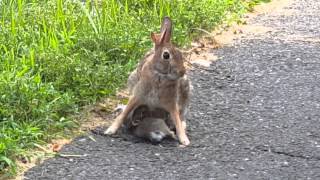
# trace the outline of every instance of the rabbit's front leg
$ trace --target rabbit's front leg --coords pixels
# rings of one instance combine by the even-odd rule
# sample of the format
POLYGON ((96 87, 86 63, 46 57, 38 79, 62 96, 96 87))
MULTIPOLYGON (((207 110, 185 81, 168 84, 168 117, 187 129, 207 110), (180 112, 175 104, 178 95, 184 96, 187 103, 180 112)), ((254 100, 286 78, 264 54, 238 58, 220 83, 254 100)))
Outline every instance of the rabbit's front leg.
POLYGON ((123 112, 120 113, 115 120, 111 125, 111 126, 103 133, 108 135, 115 134, 116 132, 120 127, 123 123, 124 121, 127 117, 129 113, 137 107, 139 106, 139 102, 137 98, 135 97, 131 97, 128 102, 128 103, 123 112))
POLYGON ((174 122, 176 129, 176 133, 178 137, 179 141, 181 144, 186 146, 190 144, 190 142, 186 134, 186 130, 182 121, 180 117, 179 109, 177 103, 175 107, 175 108, 170 109, 169 112, 171 117, 174 122))

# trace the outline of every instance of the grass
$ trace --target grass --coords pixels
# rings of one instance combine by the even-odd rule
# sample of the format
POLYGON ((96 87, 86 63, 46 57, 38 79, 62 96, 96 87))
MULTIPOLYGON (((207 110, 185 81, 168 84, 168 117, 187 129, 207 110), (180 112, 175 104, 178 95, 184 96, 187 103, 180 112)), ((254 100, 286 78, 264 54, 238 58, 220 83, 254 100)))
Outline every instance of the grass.
POLYGON ((179 45, 187 45, 193 37, 200 33, 193 30, 199 28, 209 30, 215 26, 220 24, 229 17, 237 18, 261 0, 205 0, 201 1, 193 0, 140 0, 136 1, 126 0, 108 0, 102 1, 94 0, 85 2, 73 0, 0 0, 0 120, 0 172, 14 174, 16 169, 15 160, 26 155, 26 151, 35 147, 35 143, 45 143, 59 134, 67 135, 70 129, 77 127, 78 123, 71 116, 78 113, 82 106, 88 104, 96 102, 99 98, 113 95, 117 89, 121 88, 127 77, 145 51, 151 47, 149 36, 150 32, 158 30, 163 16, 167 15, 173 18, 174 24, 174 42, 179 45))

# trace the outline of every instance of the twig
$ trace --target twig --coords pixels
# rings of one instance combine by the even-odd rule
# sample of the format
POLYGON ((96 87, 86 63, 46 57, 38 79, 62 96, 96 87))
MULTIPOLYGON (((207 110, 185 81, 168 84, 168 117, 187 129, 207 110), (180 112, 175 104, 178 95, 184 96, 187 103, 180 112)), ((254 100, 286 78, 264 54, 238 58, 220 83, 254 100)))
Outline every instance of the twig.
POLYGON ((94 137, 90 135, 88 135, 88 138, 95 142, 96 142, 96 139, 92 138, 94 137))
POLYGON ((203 29, 199 28, 190 28, 192 29, 200 31, 205 33, 208 34, 213 37, 215 35, 203 29))
POLYGON ((89 155, 85 154, 81 155, 73 154, 64 154, 58 153, 55 155, 59 155, 58 156, 67 158, 70 157, 85 157, 89 155))
POLYGON ((52 153, 49 151, 44 147, 36 143, 34 143, 34 147, 35 146, 40 149, 46 153, 52 153))

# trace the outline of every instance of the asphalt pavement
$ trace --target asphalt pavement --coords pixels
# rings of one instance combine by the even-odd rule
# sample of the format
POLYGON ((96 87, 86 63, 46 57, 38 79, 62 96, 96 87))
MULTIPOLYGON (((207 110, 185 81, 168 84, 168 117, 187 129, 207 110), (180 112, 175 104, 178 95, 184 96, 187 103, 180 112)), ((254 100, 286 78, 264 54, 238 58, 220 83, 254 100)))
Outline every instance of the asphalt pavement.
POLYGON ((62 153, 83 155, 79 157, 57 157, 50 159, 26 172, 25 179, 93 180, 110 179, 114 180, 133 179, 252 179, 308 179, 313 180, 320 179, 320 0, 294 0, 283 12, 262 14, 249 21, 251 25, 270 27, 271 30, 261 34, 252 33, 236 40, 233 44, 213 51, 218 58, 210 67, 200 67, 188 72, 192 81, 194 88, 190 112, 188 116, 188 135, 191 141, 191 146, 184 148, 179 148, 176 141, 165 141, 159 145, 155 145, 135 139, 128 138, 121 134, 115 137, 102 136, 103 126, 92 133, 96 142, 85 136, 74 139, 72 143, 63 147, 62 153))

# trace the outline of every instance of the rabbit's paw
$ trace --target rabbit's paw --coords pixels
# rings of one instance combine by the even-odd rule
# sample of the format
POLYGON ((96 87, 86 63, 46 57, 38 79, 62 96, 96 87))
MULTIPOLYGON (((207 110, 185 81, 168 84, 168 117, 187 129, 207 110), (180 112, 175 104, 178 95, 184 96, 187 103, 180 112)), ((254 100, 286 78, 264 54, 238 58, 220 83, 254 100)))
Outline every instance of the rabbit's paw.
POLYGON ((190 144, 190 140, 188 138, 186 134, 182 135, 179 137, 179 139, 180 143, 185 146, 188 146, 190 144))
POLYGON ((111 125, 104 133, 106 135, 112 135, 116 133, 117 129, 116 127, 111 125))

